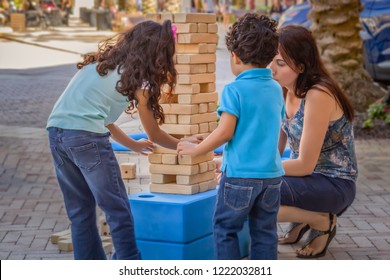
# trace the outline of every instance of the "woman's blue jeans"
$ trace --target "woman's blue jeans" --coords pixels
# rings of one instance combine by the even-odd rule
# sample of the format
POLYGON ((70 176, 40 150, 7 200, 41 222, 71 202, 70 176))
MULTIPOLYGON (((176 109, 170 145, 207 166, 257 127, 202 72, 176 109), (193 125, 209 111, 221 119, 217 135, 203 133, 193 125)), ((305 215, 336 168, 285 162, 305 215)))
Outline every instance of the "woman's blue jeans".
POLYGON ((280 193, 281 177, 269 179, 255 179, 227 177, 224 172, 221 179, 218 191, 216 210, 214 216, 214 239, 216 258, 226 260, 241 259, 238 239, 237 234, 243 227, 244 222, 248 217, 251 240, 250 259, 261 259, 268 260, 277 259, 277 246, 278 242, 277 229, 277 215, 280 204, 280 193))
POLYGON ((96 203, 104 211, 110 230, 115 250, 113 259, 140 259, 140 254, 137 248, 135 239, 133 218, 124 184, 121 178, 119 166, 109 141, 109 133, 102 134, 85 131, 61 129, 51 127, 49 133, 50 147, 54 161, 58 181, 63 195, 67 213, 71 223, 72 239, 75 259, 106 259, 101 240, 98 232, 96 214, 96 203))

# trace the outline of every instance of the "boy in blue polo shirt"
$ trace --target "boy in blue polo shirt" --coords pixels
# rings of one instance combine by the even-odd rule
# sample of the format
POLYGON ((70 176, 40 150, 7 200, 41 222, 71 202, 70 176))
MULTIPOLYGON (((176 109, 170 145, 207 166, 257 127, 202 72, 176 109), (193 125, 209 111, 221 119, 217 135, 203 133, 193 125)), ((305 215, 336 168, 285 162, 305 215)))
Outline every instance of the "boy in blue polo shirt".
POLYGON ((218 192, 216 210, 214 216, 214 237, 216 259, 241 259, 237 234, 243 227, 244 222, 248 217, 251 239, 250 259, 277 259, 277 216, 280 200, 279 190, 281 182, 281 177, 284 173, 278 148, 278 142, 281 122, 284 109, 282 90, 278 83, 273 80, 271 70, 266 68, 276 54, 278 47, 278 36, 276 32, 277 23, 265 16, 248 13, 234 24, 228 32, 226 38, 226 44, 231 56, 231 69, 236 78, 233 82, 225 86, 221 96, 220 105, 217 112, 220 117, 219 126, 202 142, 198 145, 183 141, 178 144, 177 149, 179 156, 186 154, 194 156, 207 153, 225 143, 223 162, 221 167, 222 175, 218 192))

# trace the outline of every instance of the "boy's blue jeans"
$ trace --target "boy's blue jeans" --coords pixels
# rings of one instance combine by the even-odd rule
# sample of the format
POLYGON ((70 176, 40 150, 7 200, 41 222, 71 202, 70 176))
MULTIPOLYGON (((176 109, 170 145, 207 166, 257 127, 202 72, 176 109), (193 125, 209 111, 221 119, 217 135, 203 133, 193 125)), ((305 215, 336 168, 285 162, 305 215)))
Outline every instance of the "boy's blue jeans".
POLYGON ((63 194, 67 213, 71 223, 72 239, 75 259, 106 259, 97 227, 96 210, 96 202, 105 213, 115 249, 114 259, 140 259, 140 254, 136 246, 133 217, 124 184, 121 178, 119 166, 109 141, 109 133, 102 134, 78 130, 71 130, 56 128, 49 128, 49 141, 58 181, 63 194))
POLYGON ((280 203, 280 193, 281 177, 269 179, 256 179, 227 177, 223 172, 220 182, 217 198, 217 203, 213 221, 214 227, 214 241, 216 258, 226 260, 241 259, 238 239, 237 234, 243 227, 244 222, 248 217, 251 241, 250 259, 261 259, 268 260, 277 259, 277 247, 278 243, 277 228, 277 215, 280 203))

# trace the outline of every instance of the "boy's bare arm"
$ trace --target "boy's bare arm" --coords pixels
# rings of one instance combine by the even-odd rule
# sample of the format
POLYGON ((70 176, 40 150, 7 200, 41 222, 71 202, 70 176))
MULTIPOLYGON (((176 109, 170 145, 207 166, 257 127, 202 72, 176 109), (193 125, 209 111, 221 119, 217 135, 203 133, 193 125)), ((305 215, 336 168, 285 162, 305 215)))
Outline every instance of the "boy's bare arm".
POLYGON ((179 155, 189 154, 194 156, 208 153, 208 152, 212 151, 223 144, 229 141, 233 137, 236 125, 237 119, 234 115, 225 112, 222 113, 218 127, 204 140, 200 144, 196 146, 194 144, 187 142, 180 142, 177 147, 177 152, 178 150, 179 155))

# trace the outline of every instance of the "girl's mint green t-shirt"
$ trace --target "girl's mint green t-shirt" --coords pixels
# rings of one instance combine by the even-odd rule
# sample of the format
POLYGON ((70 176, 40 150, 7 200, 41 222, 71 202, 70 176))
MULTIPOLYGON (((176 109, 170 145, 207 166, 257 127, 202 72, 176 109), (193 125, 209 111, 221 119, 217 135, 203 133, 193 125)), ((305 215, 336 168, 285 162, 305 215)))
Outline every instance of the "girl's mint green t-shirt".
POLYGON ((110 72, 105 76, 100 76, 96 70, 96 64, 90 64, 85 66, 80 70, 76 74, 72 79, 54 106, 47 123, 47 128, 52 127, 56 127, 65 129, 69 129, 89 131, 99 133, 105 133, 109 131, 105 126, 116 121, 121 114, 128 107, 129 103, 126 97, 115 90, 116 84, 120 77, 116 70, 110 72))

